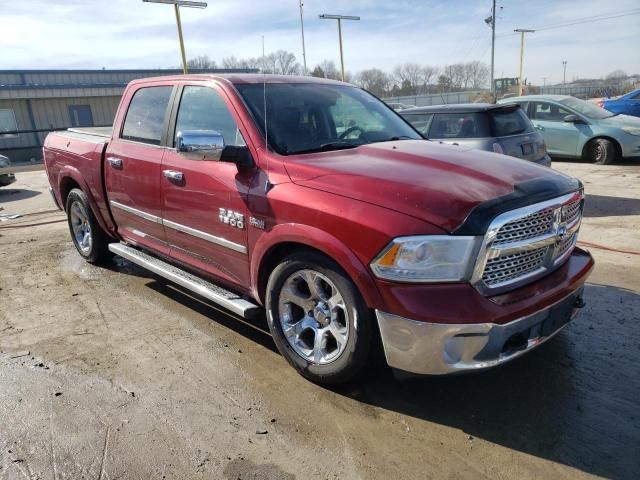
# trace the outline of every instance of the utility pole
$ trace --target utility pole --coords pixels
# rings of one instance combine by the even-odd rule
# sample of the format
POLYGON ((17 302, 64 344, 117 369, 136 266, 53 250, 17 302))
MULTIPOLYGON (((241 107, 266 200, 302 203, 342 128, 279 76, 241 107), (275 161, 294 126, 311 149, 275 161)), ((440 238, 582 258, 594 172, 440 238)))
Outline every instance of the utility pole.
POLYGON ((344 61, 343 56, 342 37, 341 24, 341 20, 360 20, 360 16, 353 16, 335 15, 323 14, 318 16, 321 19, 332 19, 337 20, 338 25, 339 43, 340 51, 341 73, 341 78, 343 82, 345 78, 344 61))
POLYGON ((515 29, 514 32, 519 32, 521 37, 520 56, 520 70, 519 79, 518 92, 518 96, 522 96, 523 92, 523 65, 524 45, 524 41, 525 33, 532 33, 536 30, 526 29, 515 29))
POLYGON ((543 79, 543 87, 547 86, 546 85, 546 81, 547 77, 542 77, 543 79))
POLYGON ((303 18, 303 0, 299 0, 300 20, 301 29, 302 47, 303 65, 304 73, 306 76, 307 72, 306 54, 305 45, 304 29, 303 18))
POLYGON ((563 69, 563 84, 567 83, 566 82, 566 73, 567 61, 565 60, 562 61, 563 69))
POLYGON ((184 74, 188 73, 187 63, 183 37, 179 7, 199 8, 203 9, 207 7, 207 3, 205 2, 185 0, 141 0, 146 3, 154 3, 169 4, 174 6, 180 49, 184 74))
POLYGON ((491 57, 490 86, 491 93, 495 102, 496 98, 496 94, 494 78, 495 58, 495 31, 496 9, 496 0, 493 0, 491 14, 492 15, 484 19, 484 22, 491 27, 492 31, 491 57))

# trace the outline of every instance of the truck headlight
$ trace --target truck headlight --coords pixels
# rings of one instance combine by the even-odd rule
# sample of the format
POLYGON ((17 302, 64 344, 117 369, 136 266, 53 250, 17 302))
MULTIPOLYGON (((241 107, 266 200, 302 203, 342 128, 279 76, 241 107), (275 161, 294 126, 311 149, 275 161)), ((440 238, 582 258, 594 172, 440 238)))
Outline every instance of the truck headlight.
POLYGON ((393 240, 378 256, 370 265, 375 275, 380 278, 400 282, 456 282, 468 280, 474 264, 474 256, 480 237, 471 237, 439 235, 421 236, 400 237, 393 240))
POLYGON ((623 127, 622 130, 627 133, 631 135, 640 136, 640 128, 636 127, 623 127))

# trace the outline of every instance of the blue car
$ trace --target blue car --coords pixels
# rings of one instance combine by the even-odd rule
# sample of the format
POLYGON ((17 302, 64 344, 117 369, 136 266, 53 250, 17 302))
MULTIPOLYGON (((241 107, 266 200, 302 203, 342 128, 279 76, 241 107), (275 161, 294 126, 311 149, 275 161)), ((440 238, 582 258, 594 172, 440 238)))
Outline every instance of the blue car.
POLYGON ((640 88, 624 95, 614 98, 605 100, 599 103, 600 106, 611 112, 633 116, 640 117, 640 88))

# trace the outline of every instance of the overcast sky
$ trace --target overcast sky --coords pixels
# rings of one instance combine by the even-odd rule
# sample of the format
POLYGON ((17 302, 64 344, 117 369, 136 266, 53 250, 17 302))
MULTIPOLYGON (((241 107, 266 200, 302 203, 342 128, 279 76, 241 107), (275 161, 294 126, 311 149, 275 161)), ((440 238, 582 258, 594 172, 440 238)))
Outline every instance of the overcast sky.
MULTIPOLYGON (((140 0, 31 0, 3 1, 0 13, 2 25, 0 36, 0 69, 75 68, 142 68, 177 67, 180 61, 173 10, 171 6, 144 3, 140 0)), ((310 68, 324 59, 339 61, 336 21, 318 20, 319 13, 332 13, 362 16, 360 22, 344 22, 343 31, 346 69, 353 72, 373 66, 389 70, 402 61, 435 65, 476 60, 490 62, 490 29, 482 21, 490 12, 491 0, 305 0, 304 13, 307 61, 310 68)), ((207 10, 181 9, 188 58, 204 54, 218 61, 225 56, 254 57, 261 55, 261 36, 265 35, 266 53, 280 49, 291 50, 302 63, 298 0, 210 0, 207 10)), ((567 77, 601 77, 616 69, 640 74, 640 14, 543 31, 527 35, 525 53, 525 77, 538 84, 562 81, 562 60, 568 60, 567 77)), ((640 8, 640 0, 539 0, 535 1, 501 0, 497 23, 496 76, 518 76, 519 37, 512 34, 513 29, 542 27, 598 15, 603 16, 640 8)))

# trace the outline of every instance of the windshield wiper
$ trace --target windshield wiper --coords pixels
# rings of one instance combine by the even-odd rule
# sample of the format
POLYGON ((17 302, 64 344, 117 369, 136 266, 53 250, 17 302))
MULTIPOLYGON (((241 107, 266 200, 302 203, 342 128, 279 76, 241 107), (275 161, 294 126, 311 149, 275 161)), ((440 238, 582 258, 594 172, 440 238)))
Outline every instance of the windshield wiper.
POLYGON ((348 142, 340 141, 335 142, 331 142, 322 144, 318 147, 313 148, 294 152, 289 152, 295 154, 299 154, 319 152, 332 151, 338 150, 355 148, 361 145, 355 144, 348 142))
POLYGON ((401 135, 403 136, 393 136, 388 138, 377 140, 375 140, 369 143, 375 143, 393 141, 406 140, 410 140, 414 139, 414 138, 407 136, 401 135))

